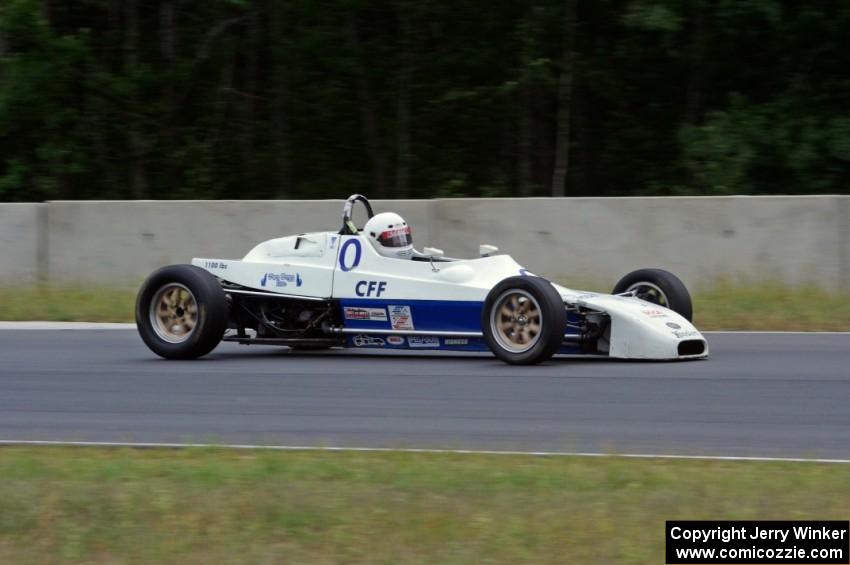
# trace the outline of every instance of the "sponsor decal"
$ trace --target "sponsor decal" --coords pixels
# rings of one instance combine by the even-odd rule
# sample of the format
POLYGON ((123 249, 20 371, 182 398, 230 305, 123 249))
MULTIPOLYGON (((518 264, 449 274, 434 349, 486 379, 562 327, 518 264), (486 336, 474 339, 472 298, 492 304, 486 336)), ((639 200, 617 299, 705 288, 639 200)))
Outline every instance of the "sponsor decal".
POLYGON ((439 347, 440 343, 438 337, 434 336, 407 336, 408 343, 411 348, 424 348, 439 347))
POLYGON ((366 297, 380 297, 386 290, 387 282, 383 281, 358 281, 355 286, 355 292, 357 296, 366 297))
POLYGON ((447 346, 464 345, 468 345, 469 341, 467 338, 444 338, 443 343, 447 346))
POLYGON ((657 309, 645 309, 641 311, 645 315, 652 318, 662 318, 667 317, 667 314, 661 310, 657 309))
POLYGON ((676 330, 681 329, 681 326, 680 325, 673 322, 667 322, 666 325, 668 327, 676 330))
POLYGON ((303 281, 299 273, 292 274, 286 273, 265 273, 259 282, 262 287, 270 286, 279 287, 286 287, 294 283, 296 287, 302 286, 303 281))
POLYGON ((391 239, 399 235, 404 235, 411 234, 411 230, 409 226, 401 226, 401 227, 390 229, 380 233, 378 239, 391 239))
POLYGON ((329 249, 333 249, 335 248, 338 237, 337 235, 332 235, 329 240, 328 245, 329 249))
POLYGON ((410 307, 403 305, 389 305, 388 307, 390 316, 391 326, 393 330, 415 330, 410 307))
POLYGON ((675 337, 680 338, 690 337, 698 335, 698 332, 695 330, 676 330, 672 332, 675 337))
POLYGON ((224 262, 212 261, 205 261, 204 265, 206 269, 211 269, 228 270, 228 264, 224 262))
POLYGON ((403 345, 405 342, 405 338, 400 336, 387 336, 386 341, 389 345, 398 346, 403 345))
POLYGON ((388 319, 386 308, 372 308, 350 307, 344 307, 344 319, 349 320, 387 321, 388 319))
POLYGON ((359 264, 361 259, 362 253, 361 242, 357 239, 349 239, 340 247, 339 260, 340 269, 344 272, 348 272, 356 268, 359 264), (348 252, 351 247, 355 248, 353 252, 348 252), (352 253, 354 257, 349 257, 352 253))
POLYGON ((597 297, 598 295, 597 293, 589 292, 585 292, 580 294, 575 298, 580 299, 584 299, 597 297))
POLYGON ((386 344, 383 338, 362 334, 357 334, 352 340, 355 347, 382 347, 386 344))

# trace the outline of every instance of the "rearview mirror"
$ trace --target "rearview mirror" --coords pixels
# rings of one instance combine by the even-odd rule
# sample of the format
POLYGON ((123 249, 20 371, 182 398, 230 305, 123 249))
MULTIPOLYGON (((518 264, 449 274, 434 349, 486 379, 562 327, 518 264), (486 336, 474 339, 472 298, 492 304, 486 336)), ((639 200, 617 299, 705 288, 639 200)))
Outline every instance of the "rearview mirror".
POLYGON ((479 257, 487 257, 497 252, 499 248, 495 246, 483 244, 479 246, 479 257))
POLYGON ((425 247, 423 250, 423 254, 427 256, 434 257, 442 257, 444 254, 443 250, 436 248, 425 247))

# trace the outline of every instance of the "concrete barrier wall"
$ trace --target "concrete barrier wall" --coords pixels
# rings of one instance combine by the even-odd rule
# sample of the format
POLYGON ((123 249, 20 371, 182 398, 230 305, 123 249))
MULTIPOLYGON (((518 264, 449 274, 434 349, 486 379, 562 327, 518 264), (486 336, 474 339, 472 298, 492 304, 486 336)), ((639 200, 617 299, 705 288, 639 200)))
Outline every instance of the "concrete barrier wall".
POLYGON ((45 224, 45 214, 47 206, 43 204, 20 203, 0 204, 0 281, 6 284, 27 285, 38 282, 46 267, 45 224))
MULTIPOLYGON (((662 267, 678 273, 690 287, 708 286, 719 277, 745 277, 753 281, 775 280, 794 285, 811 282, 827 288, 850 288, 850 196, 777 197, 734 197, 473 199, 374 201, 375 211, 396 210, 413 226, 416 246, 442 247, 449 256, 474 257, 479 243, 493 243, 534 272, 560 280, 614 282, 627 271, 642 267, 662 267)), ((133 202, 51 202, 47 204, 0 204, 0 248, 5 264, 0 283, 10 284, 41 279, 53 284, 137 285, 152 269, 165 264, 188 262, 194 256, 238 258, 263 239, 307 231, 340 228, 342 201, 141 201, 133 202)))
POLYGON ((677 273, 691 287, 708 284, 720 277, 746 277, 752 280, 775 280, 794 285, 810 282, 829 288, 850 287, 848 276, 848 197, 825 196, 805 197, 729 197, 532 199, 437 201, 438 242, 449 247, 456 243, 465 254, 474 253, 473 244, 484 237, 520 259, 530 270, 552 277, 582 280, 615 281, 627 271, 643 267, 659 266, 677 273))
MULTIPOLYGON (((170 201, 104 202, 68 201, 49 203, 47 231, 48 277, 51 282, 136 285, 155 268, 163 265, 188 262, 194 257, 242 258, 255 244, 267 239, 309 231, 337 230, 341 227, 342 201, 170 201)), ((409 220, 426 239, 430 236, 429 227, 433 224, 428 201, 397 201, 393 206, 409 220)), ((358 209, 354 217, 361 226, 366 216, 357 217, 358 209)))

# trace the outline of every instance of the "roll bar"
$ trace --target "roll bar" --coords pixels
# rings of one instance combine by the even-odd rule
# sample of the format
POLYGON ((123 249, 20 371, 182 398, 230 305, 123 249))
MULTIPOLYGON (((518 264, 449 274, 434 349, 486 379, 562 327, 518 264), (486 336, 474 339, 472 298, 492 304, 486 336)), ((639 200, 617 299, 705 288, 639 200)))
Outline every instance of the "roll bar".
POLYGON ((368 219, 371 219, 374 215, 373 210, 368 200, 365 196, 358 194, 353 194, 346 200, 343 211, 343 224, 339 235, 358 235, 358 230, 352 220, 352 212, 354 204, 358 201, 362 203, 366 210, 368 219))

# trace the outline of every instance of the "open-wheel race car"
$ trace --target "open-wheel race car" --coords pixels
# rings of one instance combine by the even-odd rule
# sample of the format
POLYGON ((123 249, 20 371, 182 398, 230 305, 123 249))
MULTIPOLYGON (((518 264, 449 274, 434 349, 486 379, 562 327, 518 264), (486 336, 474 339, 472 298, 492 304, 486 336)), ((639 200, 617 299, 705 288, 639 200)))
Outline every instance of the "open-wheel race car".
POLYGON ((609 294, 578 291, 562 287, 527 271, 510 256, 496 254, 497 248, 482 244, 478 259, 445 258, 441 250, 426 247, 421 253, 413 248, 410 226, 396 213, 374 214, 369 201, 361 195, 353 195, 345 202, 341 230, 285 236, 260 243, 241 259, 194 258, 191 265, 163 266, 148 277, 138 293, 136 319, 140 336, 152 351, 168 359, 193 359, 211 352, 222 340, 248 344, 284 345, 296 349, 354 348, 365 349, 488 351, 509 364, 535 364, 559 354, 579 354, 631 359, 691 359, 708 357, 708 343, 691 323, 692 307, 688 291, 678 277, 659 269, 641 269, 624 276, 609 294), (355 227, 351 212, 359 201, 370 218, 362 230, 355 227))

